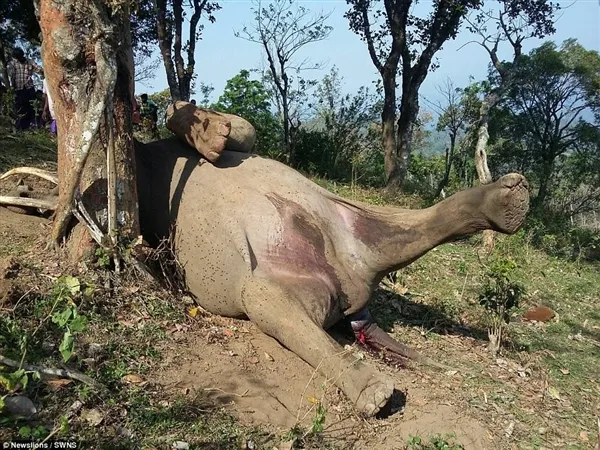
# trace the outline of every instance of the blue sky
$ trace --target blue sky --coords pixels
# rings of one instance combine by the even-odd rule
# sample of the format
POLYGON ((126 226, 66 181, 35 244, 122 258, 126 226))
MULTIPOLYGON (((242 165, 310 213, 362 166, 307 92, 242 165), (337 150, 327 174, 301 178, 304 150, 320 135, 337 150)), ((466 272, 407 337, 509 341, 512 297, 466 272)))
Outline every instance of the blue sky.
MULTIPOLYGON (((216 24, 205 23, 203 38, 196 47, 196 69, 198 80, 214 86, 213 99, 217 98, 222 92, 227 80, 234 76, 242 69, 259 68, 263 66, 263 58, 260 45, 234 37, 234 32, 242 29, 244 24, 251 24, 253 18, 251 1, 221 1, 222 9, 216 12, 216 24)), ((366 45, 348 29, 347 20, 342 16, 348 8, 345 1, 302 1, 302 5, 314 12, 323 11, 332 13, 327 23, 334 28, 328 40, 307 46, 298 57, 309 57, 314 61, 326 63, 325 70, 305 73, 306 77, 320 78, 331 66, 336 65, 344 79, 343 91, 352 92, 364 85, 371 85, 378 75, 369 57, 366 45)), ((449 76, 458 87, 467 86, 470 75, 479 81, 486 76, 489 58, 485 50, 475 43, 467 44, 475 37, 463 28, 455 41, 448 42, 438 54, 440 68, 429 74, 420 91, 422 97, 435 102, 441 99, 436 89, 449 76)), ((564 9, 558 12, 556 25, 557 33, 549 38, 560 44, 565 39, 574 37, 586 48, 600 51, 600 0, 573 0, 559 3, 564 9)), ((151 87, 136 85, 136 94, 159 91, 167 87, 164 69, 161 64, 154 80, 149 83, 151 87)), ((416 13, 424 16, 430 8, 431 1, 423 0, 417 5, 416 13)), ((527 40, 523 50, 528 51, 540 44, 541 40, 527 40)), ((510 58, 510 47, 500 47, 500 57, 510 58)), ((422 108, 427 109, 427 104, 422 101, 422 108)))

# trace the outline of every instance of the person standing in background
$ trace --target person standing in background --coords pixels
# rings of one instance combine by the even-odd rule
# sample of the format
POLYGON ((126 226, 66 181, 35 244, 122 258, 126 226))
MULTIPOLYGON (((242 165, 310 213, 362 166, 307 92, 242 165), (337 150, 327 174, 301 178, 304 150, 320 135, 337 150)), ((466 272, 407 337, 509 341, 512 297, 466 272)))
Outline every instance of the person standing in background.
POLYGON ((32 76, 34 72, 41 72, 41 68, 34 62, 26 58, 22 49, 16 48, 13 52, 13 59, 9 65, 8 70, 10 80, 15 93, 15 111, 17 115, 16 126, 17 130, 25 130, 29 128, 35 117, 34 107, 31 103, 35 98, 35 90, 32 76))
POLYGON ((47 78, 43 78, 43 85, 44 101, 43 108, 42 117, 44 121, 50 120, 50 132, 55 135, 57 134, 57 129, 54 111, 52 99, 49 91, 47 82, 47 78))

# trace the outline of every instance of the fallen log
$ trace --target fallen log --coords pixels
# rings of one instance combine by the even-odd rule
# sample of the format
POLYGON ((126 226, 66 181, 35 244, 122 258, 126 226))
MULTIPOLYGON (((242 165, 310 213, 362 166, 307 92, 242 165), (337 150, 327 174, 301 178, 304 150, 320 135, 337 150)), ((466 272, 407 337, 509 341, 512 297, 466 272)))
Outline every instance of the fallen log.
POLYGON ((188 102, 178 101, 169 106, 166 117, 166 125, 177 137, 196 149, 202 155, 211 162, 215 163, 225 149, 246 153, 251 151, 256 139, 256 134, 253 126, 246 120, 238 116, 218 112, 207 109, 199 108, 188 102))

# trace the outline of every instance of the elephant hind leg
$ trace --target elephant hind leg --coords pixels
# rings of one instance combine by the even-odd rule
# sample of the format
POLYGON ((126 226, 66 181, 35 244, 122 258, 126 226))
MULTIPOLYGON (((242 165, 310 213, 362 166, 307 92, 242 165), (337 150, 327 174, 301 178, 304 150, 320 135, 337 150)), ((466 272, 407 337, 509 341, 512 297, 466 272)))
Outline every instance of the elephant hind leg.
POLYGON ((356 406, 358 410, 368 416, 373 416, 386 404, 392 395, 394 388, 392 379, 363 364, 346 351, 317 324, 312 320, 300 301, 292 292, 284 288, 275 281, 254 276, 246 281, 242 289, 242 301, 248 317, 254 323, 266 334, 276 339, 283 345, 335 383, 356 406))

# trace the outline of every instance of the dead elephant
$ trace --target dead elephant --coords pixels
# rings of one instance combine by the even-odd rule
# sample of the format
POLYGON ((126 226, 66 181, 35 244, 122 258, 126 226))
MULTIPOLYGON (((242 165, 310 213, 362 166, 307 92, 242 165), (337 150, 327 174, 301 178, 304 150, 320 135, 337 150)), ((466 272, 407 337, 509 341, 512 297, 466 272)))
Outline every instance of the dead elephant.
POLYGON ((355 329, 375 345, 388 348, 416 359, 424 359, 392 339, 372 322, 367 309, 372 292, 387 273, 406 266, 433 248, 451 239, 487 229, 514 234, 522 225, 529 203, 528 186, 524 177, 517 174, 506 175, 494 183, 461 192, 427 209, 415 210, 371 206, 343 199, 321 188, 294 170, 278 162, 245 154, 225 151, 215 164, 201 163, 199 155, 175 138, 149 144, 137 151, 141 221, 144 237, 154 242, 167 236, 173 223, 176 252, 185 269, 188 285, 203 307, 214 314, 251 320, 265 333, 273 337, 336 383, 359 410, 368 415, 376 414, 391 397, 394 387, 392 379, 350 356, 325 330, 343 319, 351 319, 355 329))
POLYGON ((204 308, 215 314, 237 318, 247 318, 337 384, 362 413, 373 416, 389 401, 395 387, 392 378, 357 360, 343 349, 325 330, 342 320, 349 319, 357 335, 376 347, 382 347, 423 362, 430 362, 391 338, 374 323, 368 312, 368 305, 373 291, 386 274, 406 266, 433 248, 454 238, 488 229, 514 234, 522 224, 529 205, 528 185, 524 177, 517 174, 506 175, 492 184, 463 191, 427 209, 407 210, 389 207, 377 207, 343 199, 321 188, 294 170, 278 162, 246 154, 224 151, 213 165, 203 160, 198 152, 176 138, 136 146, 140 214, 143 235, 152 244, 172 234, 178 258, 184 266, 189 287, 204 308))

